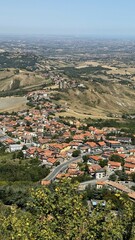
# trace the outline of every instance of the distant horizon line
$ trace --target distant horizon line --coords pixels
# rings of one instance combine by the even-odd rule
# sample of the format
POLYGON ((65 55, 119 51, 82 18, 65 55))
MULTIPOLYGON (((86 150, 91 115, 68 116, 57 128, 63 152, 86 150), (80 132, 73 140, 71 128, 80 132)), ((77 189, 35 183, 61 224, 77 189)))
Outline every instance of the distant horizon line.
POLYGON ((0 33, 0 38, 14 37, 17 38, 21 37, 22 38, 36 38, 40 37, 45 38, 52 38, 56 37, 63 38, 83 38, 100 39, 121 39, 125 40, 125 39, 129 40, 134 39, 135 41, 135 35, 128 35, 120 34, 122 35, 114 34, 102 34, 104 35, 98 34, 65 34, 67 33, 63 34, 58 33, 53 34, 49 34, 45 33, 47 34, 39 33, 0 33))

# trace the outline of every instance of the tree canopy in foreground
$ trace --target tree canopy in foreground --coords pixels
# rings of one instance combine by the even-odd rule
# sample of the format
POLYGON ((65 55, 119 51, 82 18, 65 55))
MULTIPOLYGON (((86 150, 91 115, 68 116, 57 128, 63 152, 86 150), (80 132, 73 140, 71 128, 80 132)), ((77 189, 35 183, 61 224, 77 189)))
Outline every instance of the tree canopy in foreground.
POLYGON ((31 239, 44 240, 82 240, 134 240, 135 228, 134 205, 131 201, 126 199, 120 194, 116 192, 115 197, 120 201, 121 205, 120 209, 116 213, 115 208, 115 204, 110 201, 108 201, 105 207, 98 206, 90 213, 87 206, 83 193, 79 193, 77 185, 72 183, 68 180, 64 180, 58 184, 53 185, 49 187, 40 187, 30 190, 30 196, 25 211, 20 209, 15 206, 6 206, 1 203, 0 206, 0 239, 4 239, 9 240, 13 239, 18 240, 33 240, 31 239))

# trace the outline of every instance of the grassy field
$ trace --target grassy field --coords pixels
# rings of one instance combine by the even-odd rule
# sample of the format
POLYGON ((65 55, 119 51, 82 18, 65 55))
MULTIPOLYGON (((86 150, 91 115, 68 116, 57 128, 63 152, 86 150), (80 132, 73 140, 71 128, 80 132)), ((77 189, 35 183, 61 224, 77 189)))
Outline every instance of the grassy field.
POLYGON ((47 84, 50 83, 50 79, 45 79, 45 77, 41 75, 43 74, 33 72, 29 72, 25 70, 20 70, 18 74, 16 74, 15 69, 11 69, 7 71, 7 70, 0 71, 0 91, 5 91, 14 90, 20 88, 24 89, 30 87, 28 88, 35 86, 39 86, 43 84, 47 84), (17 81, 19 83, 15 84, 13 84, 17 81))
POLYGON ((95 67, 100 66, 104 68, 106 68, 110 71, 107 71, 107 74, 117 74, 125 76, 135 74, 135 68, 130 66, 128 66, 119 62, 115 62, 112 64, 116 66, 113 66, 109 64, 100 62, 92 61, 84 61, 86 62, 82 62, 77 65, 76 68, 82 68, 86 67, 91 66, 95 67))
MULTIPOLYGON (((13 159, 13 153, 1 153, 0 151, 0 165, 7 164, 19 164, 19 159, 13 159)), ((25 159, 24 162, 26 161, 25 159)))
POLYGON ((71 89, 67 91, 59 93, 61 98, 60 103, 63 105, 67 106, 67 111, 58 115, 65 116, 75 116, 81 118, 85 118, 89 117, 94 118, 105 118, 111 114, 116 114, 131 113, 135 112, 135 90, 125 85, 123 85, 116 83, 109 83, 103 84, 99 83, 89 82, 89 84, 87 84, 88 88, 87 90, 83 90, 83 91, 76 89, 71 89))
POLYGON ((107 115, 103 112, 97 109, 94 110, 94 109, 91 110, 91 114, 83 113, 85 112, 77 111, 72 109, 68 109, 68 111, 60 113, 57 113, 56 116, 70 117, 74 117, 78 119, 81 119, 82 120, 86 118, 97 119, 101 118, 104 119, 111 119, 111 117, 107 117, 107 115))
POLYGON ((4 98, 0 98, 0 112, 1 112, 10 111, 8 112, 16 111, 24 109, 26 109, 27 98, 25 97, 6 97, 4 98))

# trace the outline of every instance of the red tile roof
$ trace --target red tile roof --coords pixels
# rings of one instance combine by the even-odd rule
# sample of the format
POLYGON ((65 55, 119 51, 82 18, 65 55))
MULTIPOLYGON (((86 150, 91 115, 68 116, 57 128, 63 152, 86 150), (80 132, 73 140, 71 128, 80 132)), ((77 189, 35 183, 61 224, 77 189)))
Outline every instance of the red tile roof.
POLYGON ((101 169, 101 166, 97 164, 93 164, 95 165, 92 165, 88 167, 90 173, 91 172, 95 172, 101 169))
POLYGON ((100 161, 102 159, 101 156, 93 155, 88 157, 96 161, 100 161))
POLYGON ((53 164, 58 160, 55 158, 48 158, 47 161, 53 164))
POLYGON ((41 183, 41 185, 49 185, 51 182, 52 181, 42 180, 41 183))
POLYGON ((124 167, 127 168, 131 169, 135 169, 135 164, 125 163, 124 167))
POLYGON ((97 147, 97 144, 94 142, 86 142, 86 145, 87 143, 90 147, 94 148, 92 147, 97 147))
POLYGON ((116 167, 120 167, 121 165, 121 163, 119 162, 110 161, 109 160, 108 165, 112 165, 110 166, 114 167, 112 166, 116 167))
POLYGON ((125 162, 128 163, 135 164, 135 158, 131 157, 129 157, 125 159, 125 162))
POLYGON ((103 141, 101 141, 97 143, 101 146, 105 146, 107 144, 103 141))
POLYGON ((111 144, 120 144, 120 142, 118 141, 109 140, 108 142, 111 144))

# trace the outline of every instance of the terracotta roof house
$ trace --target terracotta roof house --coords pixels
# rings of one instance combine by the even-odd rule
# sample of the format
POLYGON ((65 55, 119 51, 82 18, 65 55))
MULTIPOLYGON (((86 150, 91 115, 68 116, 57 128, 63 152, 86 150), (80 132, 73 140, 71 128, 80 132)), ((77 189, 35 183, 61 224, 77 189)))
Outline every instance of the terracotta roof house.
POLYGON ((121 147, 121 143, 118 141, 108 140, 110 141, 106 141, 107 146, 109 146, 111 148, 120 148, 121 147))
POLYGON ((88 167, 89 173, 92 174, 96 172, 96 171, 101 169, 101 166, 97 164, 93 164, 89 166, 88 167))
POLYGON ((124 166, 125 170, 132 172, 135 172, 135 164, 127 163, 125 163, 124 166))
POLYGON ((120 162, 109 161, 108 163, 108 167, 111 169, 120 170, 122 170, 122 167, 120 162))
POLYGON ((106 143, 104 141, 100 141, 99 143, 98 141, 98 145, 101 147, 106 147, 106 143))
POLYGON ((125 163, 135 164, 135 157, 129 157, 125 159, 125 163))
POLYGON ((56 161, 57 163, 57 159, 55 158, 47 158, 47 161, 53 165, 56 161))
POLYGON ((71 175, 67 173, 60 173, 56 176, 56 180, 57 178, 58 180, 66 177, 67 178, 71 175))
POLYGON ((135 149, 130 149, 129 151, 130 155, 134 155, 135 157, 135 149))
POLYGON ((88 144, 91 149, 95 149, 99 147, 98 146, 95 142, 86 142, 87 146, 88 144))
POLYGON ((90 175, 96 178, 96 179, 100 179, 104 177, 105 175, 105 171, 102 167, 101 169, 101 166, 97 164, 94 164, 88 167, 90 175))
POLYGON ((78 135, 74 135, 73 138, 74 141, 83 142, 83 141, 85 137, 84 138, 84 134, 76 134, 78 135))
POLYGON ((88 164, 95 163, 99 163, 99 161, 103 158, 101 156, 95 155, 90 155, 88 160, 87 163, 88 164))
POLYGON ((97 189, 100 189, 104 187, 105 185, 105 181, 97 181, 96 186, 97 189))
POLYGON ((45 186, 50 184, 51 182, 52 181, 42 180, 41 183, 41 185, 45 185, 45 186))
POLYGON ((79 146, 78 145, 78 149, 82 152, 80 153, 86 153, 90 152, 90 147, 88 145, 84 144, 79 146))

